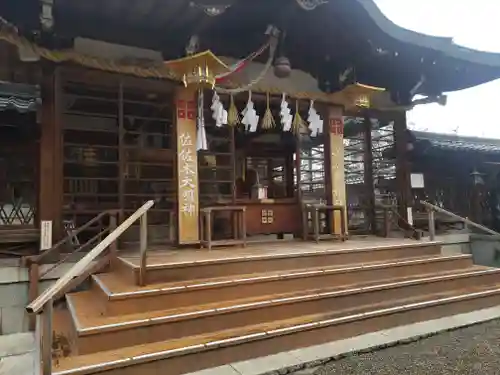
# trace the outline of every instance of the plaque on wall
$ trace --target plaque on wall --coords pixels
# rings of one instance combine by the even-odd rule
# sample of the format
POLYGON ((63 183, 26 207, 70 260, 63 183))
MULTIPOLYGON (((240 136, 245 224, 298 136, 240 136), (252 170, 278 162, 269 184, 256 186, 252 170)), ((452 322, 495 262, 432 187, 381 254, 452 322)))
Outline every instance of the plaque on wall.
POLYGON ((424 180, 424 175, 421 173, 411 173, 410 176, 411 188, 414 189, 422 189, 425 187, 424 180))

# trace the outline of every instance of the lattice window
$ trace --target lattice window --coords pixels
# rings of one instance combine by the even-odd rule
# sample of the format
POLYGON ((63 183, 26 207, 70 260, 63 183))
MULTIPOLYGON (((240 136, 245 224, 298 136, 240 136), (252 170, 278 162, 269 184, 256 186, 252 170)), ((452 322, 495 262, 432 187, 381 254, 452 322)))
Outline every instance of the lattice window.
POLYGON ((0 225, 4 226, 9 225, 34 225, 34 218, 36 209, 37 193, 36 173, 38 160, 37 153, 38 145, 34 139, 23 137, 19 134, 19 128, 15 127, 3 126, 0 119, 0 225))
MULTIPOLYGON (((172 234, 171 230, 174 223, 172 216, 176 206, 176 186, 174 178, 174 168, 175 154, 172 141, 173 137, 173 98, 171 93, 146 91, 140 87, 129 87, 124 83, 121 87, 118 83, 105 86, 65 82, 63 91, 64 167, 64 219, 73 221, 78 227, 98 213, 108 209, 122 209, 125 215, 129 215, 148 200, 155 200, 155 206, 149 211, 148 220, 150 242, 158 241, 162 242, 172 234)), ((127 231, 126 240, 134 241, 138 239, 138 225, 127 231)))
POLYGON ((325 191, 325 165, 324 160, 325 156, 323 144, 318 146, 307 148, 301 148, 301 153, 300 158, 301 166, 300 170, 301 176, 301 183, 303 195, 305 198, 312 199, 317 199, 321 200, 326 198, 325 191))
POLYGON ((234 167, 234 156, 232 155, 233 143, 234 141, 231 129, 227 127, 216 127, 213 120, 208 118, 206 124, 208 150, 198 151, 199 190, 200 198, 200 206, 206 206, 218 202, 227 202, 233 200, 233 183, 235 174, 234 167))

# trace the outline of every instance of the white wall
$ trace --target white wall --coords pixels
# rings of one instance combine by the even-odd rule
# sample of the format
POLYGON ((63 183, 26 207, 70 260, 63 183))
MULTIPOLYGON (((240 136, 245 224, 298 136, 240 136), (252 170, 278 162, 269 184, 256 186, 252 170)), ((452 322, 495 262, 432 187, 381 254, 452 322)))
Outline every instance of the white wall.
MULTIPOLYGON (((3 335, 28 331, 28 316, 25 311, 25 308, 28 303, 28 269, 13 265, 0 266, 0 334, 3 335)), ((44 277, 40 284, 40 293, 49 286, 74 264, 64 264, 52 271, 44 277)), ((46 265, 40 268, 42 272, 52 265, 46 265)))

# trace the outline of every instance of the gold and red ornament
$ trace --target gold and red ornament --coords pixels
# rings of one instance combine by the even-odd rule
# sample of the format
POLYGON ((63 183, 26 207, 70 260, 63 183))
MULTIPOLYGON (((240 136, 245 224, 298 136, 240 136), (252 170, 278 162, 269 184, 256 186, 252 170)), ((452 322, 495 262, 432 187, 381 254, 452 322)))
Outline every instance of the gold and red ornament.
POLYGON ((368 95, 364 94, 361 94, 356 98, 355 103, 356 107, 363 108, 369 108, 370 106, 370 99, 368 95))
POLYGON ((198 53, 179 59, 165 62, 165 65, 177 74, 186 87, 194 87, 199 89, 214 88, 218 75, 227 73, 230 70, 228 66, 224 63, 210 51, 203 51, 205 52, 198 53))
POLYGON ((215 76, 212 71, 209 70, 208 66, 198 66, 190 72, 184 74, 182 80, 186 88, 189 85, 193 86, 197 86, 205 88, 206 87, 213 89, 215 85, 215 76))

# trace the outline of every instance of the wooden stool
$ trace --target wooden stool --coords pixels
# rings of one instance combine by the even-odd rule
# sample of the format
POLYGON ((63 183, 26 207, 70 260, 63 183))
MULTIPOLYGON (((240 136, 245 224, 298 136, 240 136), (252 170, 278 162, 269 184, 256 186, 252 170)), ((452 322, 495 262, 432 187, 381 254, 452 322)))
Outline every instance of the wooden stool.
POLYGON ((343 242, 346 238, 346 229, 345 208, 344 206, 320 204, 305 204, 303 212, 303 236, 305 240, 312 238, 318 243, 320 240, 327 239, 341 239, 343 242), (335 212, 340 212, 341 221, 341 234, 336 234, 331 232, 323 234, 320 233, 320 228, 321 224, 320 215, 323 211, 327 217, 329 214, 332 220, 331 227, 332 229, 334 226, 334 222, 335 212), (313 233, 309 233, 309 213, 311 216, 312 225, 313 229, 313 233))
POLYGON ((246 247, 246 206, 214 206, 212 207, 205 207, 200 210, 200 220, 201 246, 210 249, 214 246, 221 246, 242 245, 242 247, 246 247), (233 232, 234 238, 226 240, 212 240, 212 231, 213 213, 216 212, 229 212, 235 215, 235 219, 233 222, 234 234, 233 232))

